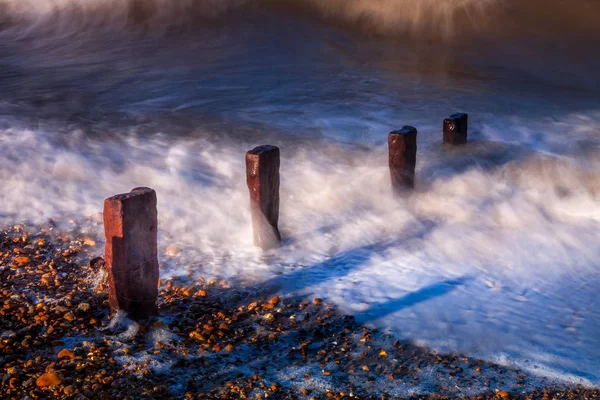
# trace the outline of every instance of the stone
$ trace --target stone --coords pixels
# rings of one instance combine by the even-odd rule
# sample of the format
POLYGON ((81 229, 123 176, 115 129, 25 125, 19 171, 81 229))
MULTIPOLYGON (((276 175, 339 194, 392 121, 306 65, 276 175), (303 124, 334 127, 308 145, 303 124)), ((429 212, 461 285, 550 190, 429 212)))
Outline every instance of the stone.
POLYGON ((106 240, 105 255, 106 268, 109 278, 109 303, 112 311, 122 310, 126 312, 131 319, 138 320, 158 315, 157 300, 158 293, 159 267, 157 255, 157 200, 155 190, 148 188, 135 188, 129 193, 116 195, 105 200, 104 207, 104 223, 106 240))
POLYGON ((391 131, 388 136, 389 156, 389 164, 392 186, 395 192, 400 192, 414 187, 414 179, 416 162, 417 140, 417 129, 410 126, 405 126, 400 130, 391 131))
POLYGON ((180 249, 176 247, 167 247, 165 251, 165 254, 168 256, 176 256, 180 253, 180 249))
POLYGON ((92 247, 96 245, 96 241, 94 239, 90 238, 84 238, 82 239, 82 243, 84 246, 88 246, 92 247))
POLYGON ((64 251, 62 254, 63 257, 67 258, 73 256, 74 252, 72 250, 68 249, 69 250, 64 251))
POLYGON ((268 313, 263 316, 263 318, 264 320, 269 323, 273 322, 274 318, 274 315, 270 313, 268 313))
POLYGON ((464 113, 455 113, 448 118, 444 119, 443 124, 443 143, 448 144, 453 146, 465 144, 467 143, 468 115, 464 113))
POLYGON ((189 338, 194 340, 203 341, 205 340, 205 337, 201 334, 202 333, 197 331, 193 331, 189 333, 189 338))
POLYGON ((54 372, 48 372, 39 377, 36 381, 36 385, 39 387, 43 387, 54 386, 58 385, 62 383, 62 381, 58 374, 54 372))
POLYGON ((58 358, 60 359, 65 358, 74 359, 75 357, 75 353, 67 349, 62 349, 58 354, 58 358))
POLYGON ((91 260, 90 261, 89 266, 95 271, 97 271, 104 268, 105 266, 105 260, 101 257, 96 257, 91 260))
POLYGON ((15 258, 15 262, 18 264, 29 264, 31 261, 29 257, 21 256, 15 258))
POLYGON ((76 318, 73 314, 72 312, 67 312, 69 313, 64 314, 64 318, 68 321, 74 321, 76 318))
POLYGON ((158 321, 154 321, 151 325, 153 329, 168 329, 168 327, 163 321, 157 320, 158 321))
POLYGON ((279 197, 280 177, 279 173, 280 163, 280 149, 275 146, 263 145, 246 152, 246 171, 247 183, 250 194, 251 211, 255 245, 265 250, 278 246, 281 240, 281 236, 278 227, 280 201, 279 197))
POLYGON ((274 306, 278 304, 279 304, 280 300, 279 296, 274 296, 274 297, 270 299, 268 303, 274 306))

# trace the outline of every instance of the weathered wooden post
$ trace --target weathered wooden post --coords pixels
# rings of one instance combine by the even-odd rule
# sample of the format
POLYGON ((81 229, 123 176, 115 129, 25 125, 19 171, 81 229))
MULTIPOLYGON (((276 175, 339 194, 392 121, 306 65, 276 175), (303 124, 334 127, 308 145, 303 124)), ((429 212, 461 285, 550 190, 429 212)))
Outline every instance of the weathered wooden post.
POLYGON ((464 113, 455 113, 448 118, 444 119, 443 124, 443 143, 448 144, 453 146, 458 145, 467 144, 468 115, 464 113))
POLYGON ((406 189, 414 187, 414 178, 416 162, 417 140, 417 129, 411 126, 405 126, 400 130, 391 131, 388 136, 389 156, 389 166, 390 170, 392 187, 397 192, 401 192, 406 189))
POLYGON ((114 196, 104 200, 104 222, 106 242, 105 252, 106 264, 106 269, 109 275, 109 301, 112 311, 122 310, 126 312, 130 318, 139 320, 158 315, 157 299, 158 293, 159 267, 157 255, 157 201, 156 192, 149 188, 135 188, 131 192, 114 196))
POLYGON ((279 195, 280 177, 279 173, 280 163, 280 149, 275 146, 266 145, 256 147, 246 153, 246 171, 247 183, 250 194, 251 211, 255 245, 266 250, 280 245, 281 237, 278 229, 279 209, 279 195))

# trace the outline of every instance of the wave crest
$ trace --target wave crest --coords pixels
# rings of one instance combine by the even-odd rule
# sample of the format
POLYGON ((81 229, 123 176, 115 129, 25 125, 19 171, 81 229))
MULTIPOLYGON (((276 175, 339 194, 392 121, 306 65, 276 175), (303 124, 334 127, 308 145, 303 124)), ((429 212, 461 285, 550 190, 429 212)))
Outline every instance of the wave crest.
POLYGON ((600 37, 600 26, 595 19, 600 13, 600 2, 593 0, 579 0, 571 3, 560 0, 0 0, 0 28, 13 26, 34 28, 43 27, 71 31, 93 28, 125 28, 138 24, 144 24, 158 30, 162 27, 184 25, 188 27, 203 27, 202 20, 217 18, 234 14, 242 19, 250 15, 270 15, 281 12, 294 13, 303 10, 302 14, 371 34, 446 39, 452 39, 471 34, 501 36, 517 34, 535 36, 551 34, 557 37, 578 35, 600 37))
POLYGON ((348 23, 360 25, 378 33, 405 34, 435 36, 449 38, 455 35, 459 27, 477 27, 484 26, 487 22, 487 15, 491 7, 498 3, 498 0, 360 0, 332 0, 326 1, 310 0, 326 17, 340 19, 348 23))

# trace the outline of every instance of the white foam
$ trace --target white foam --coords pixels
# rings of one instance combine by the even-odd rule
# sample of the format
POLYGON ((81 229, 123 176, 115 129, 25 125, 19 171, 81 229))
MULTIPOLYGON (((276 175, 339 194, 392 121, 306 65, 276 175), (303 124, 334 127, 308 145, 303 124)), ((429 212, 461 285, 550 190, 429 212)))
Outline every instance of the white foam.
POLYGON ((121 310, 120 310, 111 318, 110 322, 105 329, 112 331, 122 331, 117 336, 118 339, 126 342, 132 340, 136 336, 139 331, 139 324, 132 320, 127 317, 127 313, 121 310))

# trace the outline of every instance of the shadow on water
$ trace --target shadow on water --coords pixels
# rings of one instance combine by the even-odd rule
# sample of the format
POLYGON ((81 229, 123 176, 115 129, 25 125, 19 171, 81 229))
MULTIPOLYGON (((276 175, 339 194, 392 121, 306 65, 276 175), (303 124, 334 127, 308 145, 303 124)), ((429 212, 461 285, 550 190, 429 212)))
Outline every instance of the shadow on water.
POLYGON ((284 240, 284 245, 287 246, 299 244, 316 236, 323 236, 334 232, 342 227, 342 223, 340 221, 335 223, 327 224, 320 227, 316 229, 297 234, 289 231, 284 228, 279 229, 283 233, 284 240))
POLYGON ((367 310, 357 314, 357 321, 361 323, 366 323, 384 317, 402 310, 419 304, 435 298, 440 297, 452 292, 461 286, 463 286, 474 279, 469 276, 464 276, 454 279, 441 281, 407 294, 395 299, 392 299, 384 303, 378 304, 371 307, 367 310))
POLYGON ((314 265, 297 269, 285 275, 278 276, 249 288, 249 290, 269 294, 273 294, 281 290, 293 292, 298 292, 309 287, 318 285, 345 276, 370 261, 373 256, 382 254, 390 248, 409 245, 413 241, 421 241, 434 231, 436 224, 431 220, 421 221, 421 228, 415 232, 410 232, 407 236, 387 241, 381 241, 341 252, 332 257, 314 265))
POLYGON ((427 154, 426 159, 431 160, 436 160, 436 162, 427 165, 418 172, 419 179, 426 182, 430 182, 436 179, 443 178, 447 178, 464 173, 470 169, 475 168, 485 172, 491 172, 508 164, 531 156, 533 150, 524 147, 497 142, 487 141, 479 141, 477 142, 470 142, 463 146, 451 147, 440 145, 428 150, 429 154, 427 154))

